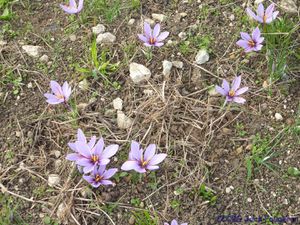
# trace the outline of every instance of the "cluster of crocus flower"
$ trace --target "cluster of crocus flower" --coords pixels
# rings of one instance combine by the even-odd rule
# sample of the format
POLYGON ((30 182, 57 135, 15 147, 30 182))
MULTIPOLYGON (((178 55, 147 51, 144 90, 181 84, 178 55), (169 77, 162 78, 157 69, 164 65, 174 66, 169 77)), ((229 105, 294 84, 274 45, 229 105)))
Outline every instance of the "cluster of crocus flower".
POLYGON ((79 0, 78 5, 75 0, 70 0, 69 3, 69 5, 60 4, 61 9, 65 11, 66 13, 71 14, 76 14, 80 12, 83 8, 83 4, 84 0, 79 0))
POLYGON ((160 47, 164 45, 163 40, 164 40, 169 36, 169 32, 160 32, 161 29, 160 24, 156 24, 152 31, 150 24, 149 24, 146 22, 144 22, 144 34, 138 34, 139 39, 144 42, 144 45, 148 47, 157 46, 155 47, 160 47))
MULTIPOLYGON (((96 137, 94 136, 91 137, 90 141, 88 141, 81 129, 78 129, 77 134, 77 141, 68 143, 68 145, 74 153, 67 154, 66 159, 75 162, 79 168, 80 172, 84 174, 83 178, 87 181, 94 187, 98 187, 101 185, 109 185, 113 184, 109 179, 119 170, 116 168, 106 170, 106 165, 110 162, 110 158, 116 154, 118 150, 119 146, 114 144, 109 146, 105 147, 104 143, 103 138, 100 138, 96 144, 96 137)), ((144 173, 148 170, 155 170, 159 168, 158 164, 166 158, 167 154, 155 154, 156 147, 154 144, 150 144, 146 149, 144 155, 139 143, 133 141, 131 145, 131 150, 129 154, 129 160, 123 164, 121 169, 126 171, 130 170, 134 170, 139 173, 144 173)))
POLYGON ((70 85, 69 87, 68 82, 64 82, 63 86, 61 86, 55 81, 50 81, 50 85, 52 92, 53 93, 45 93, 44 95, 47 99, 46 101, 50 104, 58 104, 63 103, 67 104, 68 101, 72 91, 70 85))
MULTIPOLYGON (((237 45, 243 48, 246 53, 248 52, 255 51, 260 51, 263 46, 262 44, 265 38, 261 37, 261 33, 258 26, 253 31, 251 37, 248 33, 242 32, 240 34, 242 39, 236 42, 237 45)), ((275 20, 279 12, 277 11, 274 12, 275 6, 275 4, 273 3, 264 10, 264 6, 261 2, 258 6, 257 10, 257 14, 256 14, 249 8, 246 9, 247 14, 252 18, 258 22, 264 24, 262 25, 268 24, 275 20)))

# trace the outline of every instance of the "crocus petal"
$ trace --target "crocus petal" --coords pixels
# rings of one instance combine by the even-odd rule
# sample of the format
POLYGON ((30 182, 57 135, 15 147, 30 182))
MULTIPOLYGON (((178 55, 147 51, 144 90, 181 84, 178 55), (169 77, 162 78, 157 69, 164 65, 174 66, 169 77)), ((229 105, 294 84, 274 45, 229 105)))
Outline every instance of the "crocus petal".
POLYGON ((145 43, 143 44, 147 47, 151 47, 155 45, 149 43, 145 43))
POLYGON ((248 41, 252 40, 249 34, 245 32, 240 32, 240 34, 242 38, 243 39, 247 41, 248 41))
POLYGON ((248 9, 247 7, 246 12, 248 15, 249 16, 255 20, 257 20, 257 17, 255 13, 249 8, 248 9))
POLYGON ((257 44, 260 44, 264 41, 264 37, 261 37, 257 39, 257 44))
POLYGON ((154 45, 154 46, 159 47, 163 46, 165 44, 161 42, 156 42, 154 45))
POLYGON ((101 182, 94 182, 90 184, 95 188, 98 188, 101 184, 101 182))
POLYGON ((170 225, 168 223, 164 223, 164 225, 170 225))
POLYGON ((266 16, 268 17, 272 16, 275 6, 275 4, 273 3, 267 7, 265 13, 266 16))
POLYGON ((264 7, 262 3, 261 2, 258 6, 257 11, 257 15, 261 18, 263 18, 264 14, 264 7))
POLYGON ((171 225, 178 225, 178 223, 175 219, 171 221, 171 225))
POLYGON ((72 7, 61 4, 60 5, 61 9, 65 11, 67 13, 72 14, 77 13, 77 9, 72 7))
POLYGON ((151 166, 161 163, 167 156, 167 154, 156 154, 156 156, 155 154, 149 162, 148 165, 152 165, 151 166))
POLYGON ((116 154, 116 153, 118 150, 119 146, 117 145, 110 145, 106 147, 101 155, 102 158, 109 158, 116 154))
POLYGON ((256 43, 257 41, 260 37, 261 33, 258 27, 257 27, 253 30, 252 34, 252 38, 256 43))
POLYGON ((144 42, 148 42, 148 38, 141 34, 138 34, 138 38, 142 41, 144 42))
POLYGON ((98 155, 99 157, 102 153, 104 148, 104 142, 103 138, 100 138, 96 145, 94 149, 94 154, 98 155))
POLYGON ((89 158, 90 157, 92 153, 91 154, 91 150, 87 144, 83 142, 77 141, 76 144, 76 148, 78 151, 78 153, 86 157, 87 158, 89 158))
POLYGON ((243 98, 241 97, 235 97, 234 96, 233 101, 237 103, 243 104, 247 101, 243 98))
POLYGON ((75 153, 71 153, 67 155, 66 158, 68 160, 72 161, 76 161, 82 158, 83 157, 79 154, 75 153))
POLYGON ((77 13, 79 13, 83 8, 83 4, 84 0, 79 0, 78 8, 77 9, 77 13))
POLYGON ((183 223, 180 225, 188 225, 188 223, 183 223))
POLYGON ((156 146, 155 144, 150 144, 146 149, 144 155, 144 161, 150 161, 155 154, 156 146))
POLYGON ((83 170, 84 174, 90 173, 93 169, 94 169, 95 165, 91 164, 92 165, 84 166, 83 170))
POLYGON ((95 175, 100 174, 98 175, 103 176, 104 173, 106 168, 106 165, 102 165, 97 168, 96 166, 94 171, 93 174, 95 175))
POLYGON ((149 170, 155 170, 159 169, 159 166, 155 165, 154 166, 148 165, 147 168, 149 170))
POLYGON ((144 22, 144 33, 147 38, 151 38, 152 36, 152 30, 150 26, 151 25, 146 22, 144 22))
POLYGON ((96 136, 92 136, 88 144, 88 146, 92 149, 94 146, 96 142, 96 136))
POLYGON ((228 82, 224 79, 223 78, 222 84, 222 88, 228 93, 230 90, 230 86, 228 82))
POLYGON ((244 87, 240 89, 235 92, 235 96, 241 95, 242 94, 246 92, 246 90, 247 92, 249 88, 248 87, 244 87))
POLYGON ((83 178, 84 179, 89 183, 92 184, 94 181, 94 177, 84 175, 83 178))
POLYGON ((220 94, 224 96, 226 96, 228 92, 227 92, 222 88, 220 86, 216 85, 215 90, 220 94))
POLYGON ((237 91, 237 90, 239 87, 241 83, 241 76, 239 76, 235 78, 232 83, 232 89, 233 91, 237 91))
POLYGON ((99 165, 103 166, 101 165, 107 165, 110 161, 110 159, 109 159, 104 158, 100 160, 99 165))
POLYGON ((271 16, 266 19, 266 23, 270 23, 274 20, 275 20, 279 13, 279 11, 275 11, 271 16))
POLYGON ((81 165, 79 166, 87 167, 94 166, 94 164, 90 159, 84 158, 80 158, 82 159, 78 159, 76 162, 76 164, 81 165))
POLYGON ((248 42, 249 41, 242 40, 242 39, 238 41, 237 40, 236 44, 241 47, 245 49, 247 49, 249 47, 248 42))
POLYGON ((157 37, 156 41, 157 39, 157 42, 160 42, 167 38, 169 36, 169 32, 163 32, 157 37))
POLYGON ((85 136, 82 130, 80 129, 78 129, 77 132, 77 137, 78 141, 86 143, 87 141, 85 136))
POLYGON ((103 185, 111 185, 114 183, 112 181, 108 180, 102 180, 99 182, 103 185))
POLYGON ((51 80, 50 82, 50 86, 52 91, 56 96, 56 94, 63 95, 63 92, 61 86, 55 81, 51 80))
POLYGON ((65 82, 64 83, 62 87, 63 95, 64 96, 66 101, 68 101, 69 98, 71 94, 71 89, 68 84, 67 81, 65 82))
POLYGON ((77 152, 76 143, 72 143, 70 142, 68 143, 69 149, 70 147, 72 151, 73 150, 75 152, 77 152))
POLYGON ((65 101, 63 99, 59 99, 54 95, 47 93, 43 95, 47 98, 46 102, 50 104, 59 104, 65 101))
POLYGON ((253 49, 255 48, 251 47, 247 46, 249 47, 245 48, 244 52, 247 53, 255 50, 253 49))
POLYGON ((131 149, 129 155, 129 159, 132 160, 136 160, 138 161, 142 159, 142 151, 140 151, 140 144, 138 142, 134 141, 132 141, 131 144, 131 149))
POLYGON ((262 49, 263 45, 259 44, 257 44, 254 48, 253 50, 256 51, 260 51, 262 49))
POLYGON ((119 170, 115 168, 112 169, 110 169, 104 172, 103 177, 103 179, 108 179, 112 177, 113 175, 114 177, 114 174, 119 170))
POLYGON ((133 170, 139 167, 140 167, 137 161, 126 161, 121 167, 122 170, 126 171, 133 170))
POLYGON ((157 38, 160 32, 160 24, 156 24, 153 30, 153 35, 152 36, 153 38, 157 38))

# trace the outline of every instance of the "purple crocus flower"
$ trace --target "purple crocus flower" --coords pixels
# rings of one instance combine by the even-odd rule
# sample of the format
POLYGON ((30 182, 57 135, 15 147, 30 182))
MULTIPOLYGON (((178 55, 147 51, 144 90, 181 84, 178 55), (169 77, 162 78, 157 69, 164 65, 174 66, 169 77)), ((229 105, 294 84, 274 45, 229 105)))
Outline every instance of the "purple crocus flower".
POLYGON ((221 94, 221 95, 226 96, 226 102, 234 102, 242 104, 246 102, 247 101, 243 98, 238 96, 244 93, 248 90, 248 87, 244 87, 239 89, 241 82, 241 76, 239 76, 235 78, 232 83, 231 87, 231 89, 229 84, 224 78, 223 80, 222 87, 218 86, 216 86, 216 91, 221 94))
POLYGON ((165 43, 161 42, 169 36, 169 32, 164 32, 160 33, 160 24, 156 24, 153 30, 153 32, 149 24, 145 22, 144 25, 144 35, 142 34, 138 34, 139 39, 144 42, 144 45, 148 47, 154 46, 159 47, 163 46, 164 44, 165 43))
POLYGON ((77 4, 75 0, 70 0, 69 5, 60 4, 60 6, 66 13, 70 14, 74 14, 78 13, 82 10, 83 6, 83 1, 85 0, 79 0, 78 5, 77 4))
POLYGON ((262 3, 261 2, 258 6, 257 11, 257 15, 249 8, 246 9, 247 14, 255 20, 259 22, 259 23, 268 24, 272 22, 272 21, 276 19, 276 18, 279 13, 279 11, 275 11, 274 13, 275 5, 273 2, 270 6, 269 5, 265 11, 262 3))
MULTIPOLYGON (((172 220, 170 225, 179 225, 177 221, 175 219, 173 220, 172 220)), ((183 223, 180 225, 188 225, 188 223, 183 223)), ((169 225, 169 223, 164 223, 164 225, 169 225)))
POLYGON ((106 170, 106 166, 101 166, 97 167, 93 167, 95 168, 93 169, 90 176, 83 176, 84 179, 94 187, 96 188, 100 186, 101 185, 112 185, 113 183, 113 182, 109 180, 118 170, 117 168, 114 168, 106 170))
POLYGON ((104 150, 104 142, 102 137, 93 148, 92 146, 91 146, 83 142, 79 141, 75 143, 76 148, 78 152, 82 157, 76 160, 76 164, 81 166, 83 167, 83 171, 84 173, 88 173, 92 171, 96 166, 100 166, 107 165, 110 161, 109 157, 110 158, 114 155, 115 155, 118 150, 119 146, 117 145, 111 145, 107 146, 104 150))
POLYGON ((237 45, 243 48, 244 48, 245 52, 257 51, 262 50, 260 49, 264 46, 261 43, 265 40, 263 39, 265 38, 261 37, 261 33, 258 27, 254 29, 252 33, 252 38, 248 33, 242 32, 240 33, 242 38, 242 39, 236 42, 237 45))
POLYGON ((50 86, 53 93, 54 94, 46 93, 44 95, 47 99, 46 101, 50 104, 56 104, 63 103, 67 103, 71 94, 71 88, 66 81, 63 85, 62 87, 55 81, 50 81, 50 86))
POLYGON ((136 141, 132 141, 131 146, 131 150, 129 154, 129 159, 122 165, 121 169, 126 171, 130 170, 134 170, 139 173, 145 173, 147 169, 148 170, 155 170, 159 168, 158 164, 160 163, 166 158, 167 154, 155 154, 156 146, 155 144, 151 144, 146 148, 145 152, 140 148, 140 144, 136 141))

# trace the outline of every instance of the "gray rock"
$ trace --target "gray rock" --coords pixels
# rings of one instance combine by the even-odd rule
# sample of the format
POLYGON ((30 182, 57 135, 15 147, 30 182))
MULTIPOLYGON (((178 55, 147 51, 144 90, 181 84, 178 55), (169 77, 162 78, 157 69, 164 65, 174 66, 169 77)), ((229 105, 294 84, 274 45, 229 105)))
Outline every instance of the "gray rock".
POLYGON ((99 24, 93 27, 92 28, 92 32, 97 35, 101 33, 104 33, 106 29, 104 25, 103 24, 99 24))
POLYGON ((39 60, 42 62, 47 63, 49 61, 49 57, 45 54, 41 56, 39 60))
POLYGON ((131 19, 128 21, 128 25, 133 25, 135 23, 135 19, 131 18, 133 19, 131 19))
POLYGON ((205 63, 209 60, 209 56, 208 52, 204 49, 203 49, 201 50, 197 53, 197 54, 195 58, 196 63, 200 65, 205 63))
POLYGON ((183 62, 181 61, 172 61, 173 66, 179 69, 182 69, 183 67, 183 62))
MULTIPOLYGON (((145 22, 151 25, 152 27, 155 23, 155 21, 149 18, 145 18, 144 21, 145 22)), ((142 25, 143 25, 143 24, 142 23, 142 25)))
POLYGON ((59 184, 60 182, 60 176, 57 174, 50 174, 48 177, 48 185, 52 187, 59 184))
POLYGON ((159 20, 157 21, 163 22, 167 20, 167 16, 166 16, 162 14, 158 14, 154 13, 153 12, 152 17, 154 20, 159 20))
POLYGON ((114 99, 113 101, 113 105, 114 109, 118 110, 122 110, 123 106, 123 100, 122 99, 118 97, 119 98, 114 99))
POLYGON ((132 120, 132 119, 126 116, 122 111, 118 111, 117 114, 117 123, 119 128, 122 129, 127 129, 132 126, 133 121, 132 120))
POLYGON ((69 36, 70 41, 74 42, 74 40, 75 42, 77 38, 75 34, 73 34, 69 36))
POLYGON ((109 32, 104 33, 100 34, 97 37, 96 42, 97 44, 108 43, 112 43, 116 41, 116 36, 109 32))
POLYGON ((163 62, 163 75, 165 76, 169 76, 171 72, 172 66, 173 66, 172 62, 165 60, 163 62))
POLYGON ((41 48, 40 46, 27 45, 23 45, 25 46, 22 46, 22 48, 26 53, 28 55, 34 58, 36 58, 40 56, 40 52, 41 48))
POLYGON ((275 119, 278 121, 282 121, 283 119, 282 115, 279 113, 275 113, 275 119))
POLYGON ((178 34, 179 38, 182 38, 180 39, 184 40, 188 37, 187 36, 186 32, 181 32, 178 34))
POLYGON ((298 10, 296 3, 294 0, 282 0, 280 4, 281 8, 287 13, 293 14, 297 14, 298 10))
POLYGON ((129 71, 130 69, 130 76, 132 80, 134 83, 138 83, 145 80, 149 79, 151 76, 151 72, 148 68, 143 65, 136 63, 131 63, 130 66, 129 71))

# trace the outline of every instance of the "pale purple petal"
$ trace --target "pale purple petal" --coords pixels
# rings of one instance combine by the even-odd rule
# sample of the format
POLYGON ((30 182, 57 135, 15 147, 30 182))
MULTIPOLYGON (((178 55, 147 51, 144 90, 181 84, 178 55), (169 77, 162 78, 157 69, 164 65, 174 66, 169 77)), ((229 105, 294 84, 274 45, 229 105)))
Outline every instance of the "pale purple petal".
POLYGON ((110 169, 104 172, 103 177, 103 179, 108 179, 112 177, 113 175, 114 177, 114 174, 119 170, 116 168, 112 168, 114 169, 110 169))
POLYGON ((257 44, 253 50, 256 51, 260 51, 262 49, 263 45, 259 44, 258 45, 257 44))
POLYGON ((108 180, 102 180, 99 182, 103 185, 111 185, 114 183, 112 181, 108 180))
POLYGON ((169 32, 163 32, 157 37, 156 41, 159 42, 163 41, 165 39, 169 36, 169 32))
POLYGON ((154 45, 154 46, 159 47, 163 46, 165 44, 161 42, 156 42, 154 45))
POLYGON ((261 44, 264 40, 264 37, 260 37, 259 39, 258 37, 257 44, 261 44))
POLYGON ((135 160, 140 161, 142 158, 142 151, 140 151, 140 144, 138 142, 134 141, 132 141, 131 144, 131 150, 129 154, 129 159, 131 160, 135 160))
POLYGON ((238 91, 236 90, 240 87, 241 81, 241 76, 239 76, 235 78, 232 83, 232 90, 234 91, 238 91))
POLYGON ((150 47, 155 46, 153 44, 145 43, 143 44, 147 47, 150 47))
POLYGON ((76 163, 77 164, 84 167, 94 166, 94 164, 90 159, 84 158, 80 158, 82 159, 78 159, 76 163))
POLYGON ((58 99, 55 95, 47 93, 43 95, 47 98, 46 102, 50 104, 59 104, 65 101, 63 100, 65 99, 58 99))
POLYGON ((84 0, 79 0, 78 8, 77 9, 77 13, 79 13, 83 8, 83 4, 84 0))
POLYGON ((100 174, 98 175, 102 176, 104 174, 106 167, 107 166, 104 165, 100 166, 97 168, 96 166, 95 169, 93 172, 94 175, 100 174))
POLYGON ((98 188, 101 184, 101 182, 94 182, 90 184, 95 188, 98 188))
POLYGON ((157 38, 160 32, 160 24, 156 24, 153 30, 153 36, 151 37, 156 38, 157 38))
POLYGON ((67 13, 72 14, 77 13, 77 8, 72 7, 61 4, 60 5, 61 9, 62 9, 67 13))
POLYGON ((85 136, 82 130, 80 129, 78 129, 77 133, 77 137, 78 141, 86 143, 87 141, 85 136))
POLYGON ((148 165, 152 166, 160 163, 167 157, 167 154, 156 154, 156 156, 155 154, 149 162, 148 165))
POLYGON ((255 20, 257 20, 257 17, 255 13, 249 8, 248 9, 247 7, 246 12, 248 15, 249 16, 255 20))
POLYGON ((275 20, 279 13, 279 11, 275 11, 271 16, 266 19, 266 23, 270 23, 274 20, 275 20))
POLYGON ((260 37, 261 33, 258 27, 256 27, 253 31, 252 35, 252 39, 257 42, 257 41, 260 37))
POLYGON ((216 85, 215 90, 220 94, 224 96, 226 96, 228 92, 227 92, 222 88, 220 86, 216 85))
POLYGON ((88 158, 90 157, 92 153, 91 154, 91 149, 89 147, 86 143, 77 141, 76 144, 76 148, 80 154, 88 158))
POLYGON ((92 184, 94 181, 94 177, 84 175, 83 178, 84 179, 89 183, 92 184))
POLYGON ((72 161, 76 161, 82 158, 82 156, 80 154, 76 153, 71 153, 67 155, 66 158, 68 160, 72 161))
POLYGON ((235 97, 234 96, 233 101, 237 103, 243 104, 247 101, 243 98, 241 97, 235 97))
POLYGON ((117 145, 110 145, 108 146, 104 149, 104 150, 101 155, 102 158, 109 158, 116 154, 116 153, 118 150, 119 146, 117 145))
POLYGON ((171 225, 178 225, 178 223, 175 219, 171 221, 171 225))
POLYGON ((156 145, 154 144, 150 144, 146 149, 144 155, 144 161, 150 161, 153 156, 155 155, 156 145))
POLYGON ((148 42, 148 38, 141 34, 138 34, 138 38, 142 41, 147 43, 148 42))
POLYGON ((247 41, 248 41, 252 40, 249 34, 244 32, 240 32, 240 34, 242 38, 243 39, 247 41))
POLYGON ((266 17, 271 17, 273 13, 275 6, 275 4, 273 3, 267 7, 265 13, 266 17))
POLYGON ((228 82, 224 79, 223 78, 222 87, 226 92, 229 92, 230 90, 230 86, 228 82))
POLYGON ((164 223, 164 225, 170 225, 168 223, 164 223))
POLYGON ((92 136, 88 144, 88 145, 91 149, 95 146, 96 140, 96 136, 92 136))
POLYGON ((147 38, 151 38, 152 36, 152 30, 150 26, 151 25, 146 22, 144 22, 144 33, 147 38))
POLYGON ((188 223, 183 223, 180 225, 188 225, 188 223))
POLYGON ((67 81, 65 82, 64 83, 62 87, 63 95, 65 97, 65 101, 69 101, 68 100, 71 94, 71 88, 68 84, 67 81))
POLYGON ((60 94, 58 95, 63 95, 63 92, 61 86, 55 81, 51 80, 50 82, 50 86, 52 91, 55 95, 60 94))
POLYGON ((100 160, 99 164, 100 166, 105 165, 106 165, 111 161, 108 159, 104 158, 100 160))
POLYGON ((246 92, 246 90, 247 92, 249 88, 248 87, 244 87, 240 89, 235 92, 235 96, 241 95, 242 94, 246 92))
POLYGON ((76 148, 76 143, 73 143, 69 142, 68 144, 69 148, 71 148, 74 152, 78 152, 76 148))
POLYGON ((125 171, 134 170, 139 167, 140 167, 137 161, 126 161, 121 167, 121 169, 125 171))
POLYGON ((94 168, 96 166, 93 164, 89 164, 91 165, 84 166, 83 170, 84 174, 90 173, 94 168))
POLYGON ((159 169, 159 166, 155 165, 154 166, 152 165, 153 166, 149 165, 147 167, 148 170, 155 170, 159 169))
POLYGON ((237 41, 236 44, 241 47, 245 49, 249 47, 248 41, 244 40, 240 39, 242 40, 237 41))
POLYGON ((262 3, 261 2, 258 6, 257 11, 257 15, 261 18, 263 18, 264 14, 264 7, 262 3))
POLYGON ((104 142, 103 138, 100 138, 96 145, 94 149, 94 154, 98 155, 99 157, 102 153, 104 148, 104 142))

